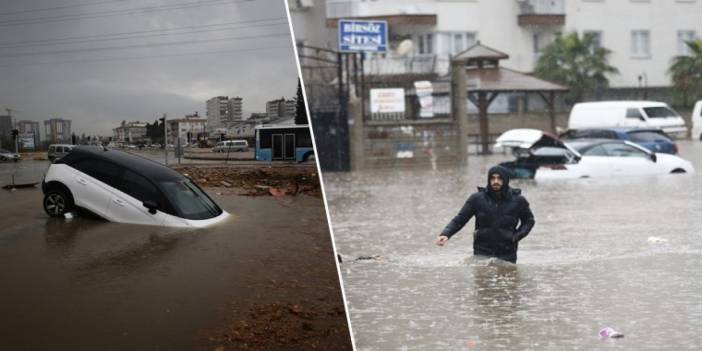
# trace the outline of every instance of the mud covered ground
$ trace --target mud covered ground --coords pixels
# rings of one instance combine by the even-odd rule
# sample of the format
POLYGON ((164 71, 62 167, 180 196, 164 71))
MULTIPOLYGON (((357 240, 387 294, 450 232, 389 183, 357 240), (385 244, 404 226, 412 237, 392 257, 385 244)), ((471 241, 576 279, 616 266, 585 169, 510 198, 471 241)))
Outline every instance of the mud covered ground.
MULTIPOLYGON (((217 166, 204 169, 187 168, 194 180, 207 178, 201 184, 220 206, 233 216, 226 222, 212 228, 187 230, 113 223, 81 214, 71 220, 47 217, 42 208, 42 192, 38 187, 13 191, 0 190, 0 208, 3 212, 0 234, 0 280, 3 284, 0 302, 0 349, 5 350, 313 350, 352 350, 340 287, 322 198, 303 195, 291 196, 240 196, 235 193, 256 185, 280 186, 283 190, 297 179, 304 186, 318 183, 315 168, 260 170, 217 166), (214 183, 232 181, 231 188, 214 183)), ((27 160, 4 166, 21 180, 38 178, 46 164, 27 160)))
POLYGON ((288 165, 270 166, 260 165, 254 166, 224 165, 172 166, 178 171, 192 178, 200 187, 211 187, 218 188, 217 192, 227 195, 237 195, 258 196, 271 195, 275 196, 303 194, 321 198, 321 189, 316 167, 312 164, 309 165, 288 165))

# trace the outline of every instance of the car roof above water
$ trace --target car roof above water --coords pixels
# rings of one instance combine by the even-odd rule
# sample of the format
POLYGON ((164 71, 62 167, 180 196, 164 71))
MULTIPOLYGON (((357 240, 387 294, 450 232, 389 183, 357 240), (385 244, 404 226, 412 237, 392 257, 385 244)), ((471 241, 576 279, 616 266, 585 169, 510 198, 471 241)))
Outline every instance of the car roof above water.
POLYGON ((61 159, 58 163, 65 163, 69 165, 84 159, 89 158, 105 160, 113 163, 142 175, 154 181, 176 181, 184 179, 183 175, 155 161, 136 155, 116 150, 103 148, 95 146, 79 146, 74 148, 69 155, 61 159))

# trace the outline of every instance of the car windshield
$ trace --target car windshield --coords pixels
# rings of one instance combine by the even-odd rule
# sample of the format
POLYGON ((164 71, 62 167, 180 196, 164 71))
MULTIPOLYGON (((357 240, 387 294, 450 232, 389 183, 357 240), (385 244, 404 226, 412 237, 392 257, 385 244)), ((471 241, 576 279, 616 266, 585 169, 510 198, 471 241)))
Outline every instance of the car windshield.
POLYGON ((649 118, 659 118, 674 117, 678 117, 678 114, 674 111, 667 107, 662 106, 660 107, 650 107, 644 108, 644 110, 649 118))
POLYGON ((194 220, 200 220, 213 218, 220 215, 222 211, 207 194, 196 185, 189 180, 161 182, 159 184, 166 196, 183 218, 194 220))

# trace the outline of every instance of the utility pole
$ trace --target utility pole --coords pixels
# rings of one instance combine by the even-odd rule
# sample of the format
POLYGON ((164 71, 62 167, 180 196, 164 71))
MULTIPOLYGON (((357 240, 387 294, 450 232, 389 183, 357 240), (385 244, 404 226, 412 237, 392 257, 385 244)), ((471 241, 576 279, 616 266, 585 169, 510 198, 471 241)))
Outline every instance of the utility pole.
POLYGON ((166 119, 167 121, 167 116, 164 112, 163 116, 164 130, 164 147, 165 161, 165 165, 168 165, 168 152, 167 133, 167 126, 166 119))

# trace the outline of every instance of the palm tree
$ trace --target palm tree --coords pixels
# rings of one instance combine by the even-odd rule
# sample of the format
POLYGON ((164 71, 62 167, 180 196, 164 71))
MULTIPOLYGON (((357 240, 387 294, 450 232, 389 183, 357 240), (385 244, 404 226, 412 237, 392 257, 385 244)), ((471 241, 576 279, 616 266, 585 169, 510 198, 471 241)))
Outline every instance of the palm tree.
POLYGON ((595 46, 595 36, 591 33, 587 33, 581 38, 576 32, 563 36, 558 36, 556 40, 543 49, 543 53, 536 65, 534 73, 537 77, 559 83, 570 87, 570 92, 566 98, 566 102, 573 103, 581 101, 586 92, 598 91, 608 86, 607 74, 615 74, 619 71, 608 63, 608 57, 612 51, 605 48, 595 46))
POLYGON ((682 94, 682 102, 683 106, 688 106, 688 96, 691 94, 702 95, 702 40, 693 40, 685 43, 692 51, 692 55, 682 55, 674 57, 671 62, 668 72, 672 77, 674 86, 677 94, 682 94))

